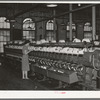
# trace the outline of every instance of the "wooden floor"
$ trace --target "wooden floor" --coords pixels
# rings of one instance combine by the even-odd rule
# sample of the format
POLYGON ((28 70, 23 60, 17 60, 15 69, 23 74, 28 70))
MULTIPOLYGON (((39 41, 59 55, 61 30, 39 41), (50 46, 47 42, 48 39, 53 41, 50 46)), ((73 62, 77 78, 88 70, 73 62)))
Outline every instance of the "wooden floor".
POLYGON ((51 79, 43 81, 40 81, 38 80, 34 77, 30 77, 30 79, 23 80, 21 77, 21 72, 19 71, 17 71, 13 69, 9 66, 2 66, 1 64, 0 69, 0 90, 78 90, 82 89, 80 87, 76 85, 76 88, 75 86, 73 87, 74 86, 69 86, 66 88, 56 88, 58 85, 58 81, 56 80, 51 79))
POLYGON ((3 67, 5 66, 0 66, 0 90, 42 90, 46 89, 42 86, 38 84, 37 85, 37 81, 36 83, 34 79, 34 81, 30 79, 24 80, 26 79, 22 80, 24 79, 21 79, 21 73, 15 72, 16 71, 9 69, 11 68, 6 68, 11 66, 3 67))

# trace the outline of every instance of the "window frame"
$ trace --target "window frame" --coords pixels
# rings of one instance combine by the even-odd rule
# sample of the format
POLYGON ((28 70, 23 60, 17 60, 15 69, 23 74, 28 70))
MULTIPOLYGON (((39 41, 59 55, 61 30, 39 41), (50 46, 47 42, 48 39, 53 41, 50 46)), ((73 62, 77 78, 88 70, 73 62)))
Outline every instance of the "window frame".
MULTIPOLYGON (((48 20, 46 23, 46 38, 45 36, 46 40, 51 41, 55 40, 56 38, 55 39, 56 34, 54 34, 54 20, 48 20), (51 32, 51 36, 48 36, 49 32, 51 32), (48 40, 48 38, 51 38, 51 40, 48 40), (50 23, 50 24, 49 26, 48 23, 50 23), (50 21, 51 21, 52 22, 50 22, 50 21), (47 25, 48 25, 48 26, 47 27, 47 25), (48 27, 49 27, 49 28, 48 29, 48 27)), ((55 27, 56 31, 57 33, 57 23, 55 27)))
MULTIPOLYGON (((35 39, 35 33, 36 28, 35 24, 36 25, 32 20, 32 18, 25 18, 23 21, 23 27, 22 25, 23 28, 23 39, 31 39, 35 39), (30 30, 31 32, 32 30, 34 35, 31 36, 34 36, 33 38, 28 38, 27 31, 28 33, 29 34, 30 34, 30 30), (28 28, 28 26, 32 25, 31 26, 34 24, 33 28, 31 29, 28 28), (25 29, 24 27, 25 23, 27 26, 25 29), (24 32, 26 31, 26 35, 24 35, 25 33, 24 32), (32 22, 33 22, 33 23, 32 24, 32 22), (24 38, 24 37, 25 37, 26 38, 24 38)), ((30 36, 32 35, 30 35, 28 35, 30 36)))
POLYGON ((4 51, 3 47, 4 49, 4 47, 3 46, 8 42, 10 41, 10 29, 10 23, 9 23, 5 21, 6 19, 6 17, 0 17, 0 25, 1 23, 0 30, 0 38, 2 35, 2 39, 0 39, 0 53, 3 53, 4 51), (2 31, 5 31, 6 34, 3 34, 5 33, 2 31), (5 25, 4 27, 2 26, 5 25), (8 34, 9 33, 9 35, 6 35, 8 34), (9 36, 9 39, 6 38, 8 38, 9 36), (8 31, 9 31, 8 33, 7 30, 8 31), (9 26, 9 27, 8 28, 8 26, 9 26))

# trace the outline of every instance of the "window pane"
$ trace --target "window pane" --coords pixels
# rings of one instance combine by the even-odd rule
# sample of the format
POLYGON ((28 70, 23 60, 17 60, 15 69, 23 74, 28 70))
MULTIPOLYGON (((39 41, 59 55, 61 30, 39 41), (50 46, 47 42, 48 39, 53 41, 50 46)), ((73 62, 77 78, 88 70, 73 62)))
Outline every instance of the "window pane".
MULTIPOLYGON (((73 22, 72 24, 72 29, 75 30, 76 30, 76 26, 73 22)), ((66 27, 66 30, 69 30, 69 26, 70 24, 69 21, 66 27)))
POLYGON ((10 23, 5 22, 6 18, 4 17, 0 17, 0 28, 3 30, 0 30, 0 52, 4 52, 3 47, 4 43, 5 45, 7 41, 10 41, 10 30, 9 27, 10 29, 10 23), (9 30, 4 30, 6 29, 9 29, 9 30))
POLYGON ((31 18, 26 18, 23 22, 23 39, 27 39, 34 38, 35 34, 35 24, 32 20, 31 18))
POLYGON ((32 20, 31 18, 26 18, 23 22, 23 30, 31 30, 35 30, 35 24, 32 20), (29 28, 30 25, 30 29, 29 28))
POLYGON ((88 23, 85 23, 84 27, 84 31, 92 31, 92 27, 90 23, 86 22, 88 23))
POLYGON ((49 20, 46 25, 46 30, 53 30, 54 26, 52 25, 54 25, 53 20, 49 20))
POLYGON ((3 41, 3 36, 0 36, 0 41, 3 41))
POLYGON ((5 22, 6 18, 4 17, 0 17, 0 28, 10 28, 10 23, 5 22))

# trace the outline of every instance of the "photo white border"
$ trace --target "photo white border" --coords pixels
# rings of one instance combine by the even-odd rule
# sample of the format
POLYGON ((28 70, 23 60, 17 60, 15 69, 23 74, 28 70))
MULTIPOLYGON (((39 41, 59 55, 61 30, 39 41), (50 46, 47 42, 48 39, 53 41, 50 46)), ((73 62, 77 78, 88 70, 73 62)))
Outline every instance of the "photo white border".
POLYGON ((30 91, 26 90, 28 91, 0 91, 0 98, 5 99, 10 99, 8 98, 13 99, 11 98, 16 99, 43 99, 46 98, 44 99, 50 98, 48 99, 56 98, 54 99, 59 98, 73 98, 71 99, 80 98, 100 98, 100 91, 45 91, 47 90, 41 91, 30 91), (63 93, 65 94, 62 94, 63 93))
POLYGON ((29 0, 25 1, 27 0, 21 0, 23 1, 19 0, 15 1, 17 0, 6 0, 2 1, 0 0, 0 3, 56 3, 60 4, 60 3, 64 4, 65 3, 71 3, 75 4, 80 3, 86 3, 84 4, 91 3, 89 4, 96 3, 94 4, 99 3, 100 3, 100 0, 96 1, 92 0, 79 0, 81 1, 77 0, 76 1, 74 0, 70 0, 72 1, 68 0, 50 0, 52 1, 48 0, 47 1, 45 0, 31 0, 27 1, 29 0))
MULTIPOLYGON (((71 99, 75 98, 73 99, 78 98, 100 98, 100 93, 99 89, 98 91, 82 91, 84 90, 80 91, 67 91, 69 90, 65 91, 58 91, 60 90, 55 91, 57 90, 51 91, 42 90, 44 91, 32 90, 34 91, 30 90, 32 91, 28 90, 24 91, 16 91, 16 90, 14 91, 10 90, 12 91, 5 90, 1 91, 3 90, 0 90, 0 99, 10 99, 8 98, 13 99, 42 99, 46 98, 44 99, 48 98, 46 99, 50 98, 48 99, 56 98, 60 98, 58 99, 63 98, 73 98, 71 99)), ((55 1, 57 0, 51 1, 39 0, 35 1, 37 0, 29 1, 19 1, 14 0, 10 1, 0 1, 0 3, 57 3, 61 4, 60 3, 64 4, 65 3, 71 3, 75 4, 80 3, 89 4, 87 3, 93 4, 91 3, 95 4, 99 4, 100 2, 100 1, 93 1, 91 0, 87 1, 89 0, 85 1, 87 0, 83 1, 85 0, 81 1, 76 1, 72 0, 74 1, 67 0, 63 1, 59 0, 55 1)))

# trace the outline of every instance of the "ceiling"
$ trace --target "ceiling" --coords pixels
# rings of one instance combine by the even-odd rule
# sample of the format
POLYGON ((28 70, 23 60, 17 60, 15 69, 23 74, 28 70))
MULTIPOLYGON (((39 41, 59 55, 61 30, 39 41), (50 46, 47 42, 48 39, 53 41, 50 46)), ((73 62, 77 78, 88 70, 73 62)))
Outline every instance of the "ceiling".
MULTIPOLYGON (((0 3, 0 8, 4 8, 6 12, 6 17, 11 18, 15 18, 25 13, 30 12, 31 18, 32 16, 35 17, 40 17, 45 19, 53 16, 53 12, 54 10, 56 11, 56 15, 54 16, 62 15, 58 17, 61 18, 67 18, 69 14, 69 8, 69 4, 57 4, 58 6, 54 8, 50 8, 46 6, 48 4, 44 3, 46 4, 41 3, 43 4, 39 3, 0 3), (66 13, 67 11, 68 13, 66 13), (40 13, 42 14, 39 14, 40 13)), ((73 14, 74 18, 81 18, 81 17, 83 18, 88 17, 86 18, 91 18, 92 12, 92 11, 91 7, 86 8, 85 10, 85 8, 82 10, 75 11, 73 14)), ((73 6, 72 8, 73 10, 78 9, 82 7, 84 7, 89 5, 91 4, 81 4, 81 6, 78 6, 78 4, 74 4, 71 6, 73 6)), ((97 9, 98 14, 97 12, 98 17, 100 15, 99 13, 100 5, 96 5, 98 10, 97 9)))

